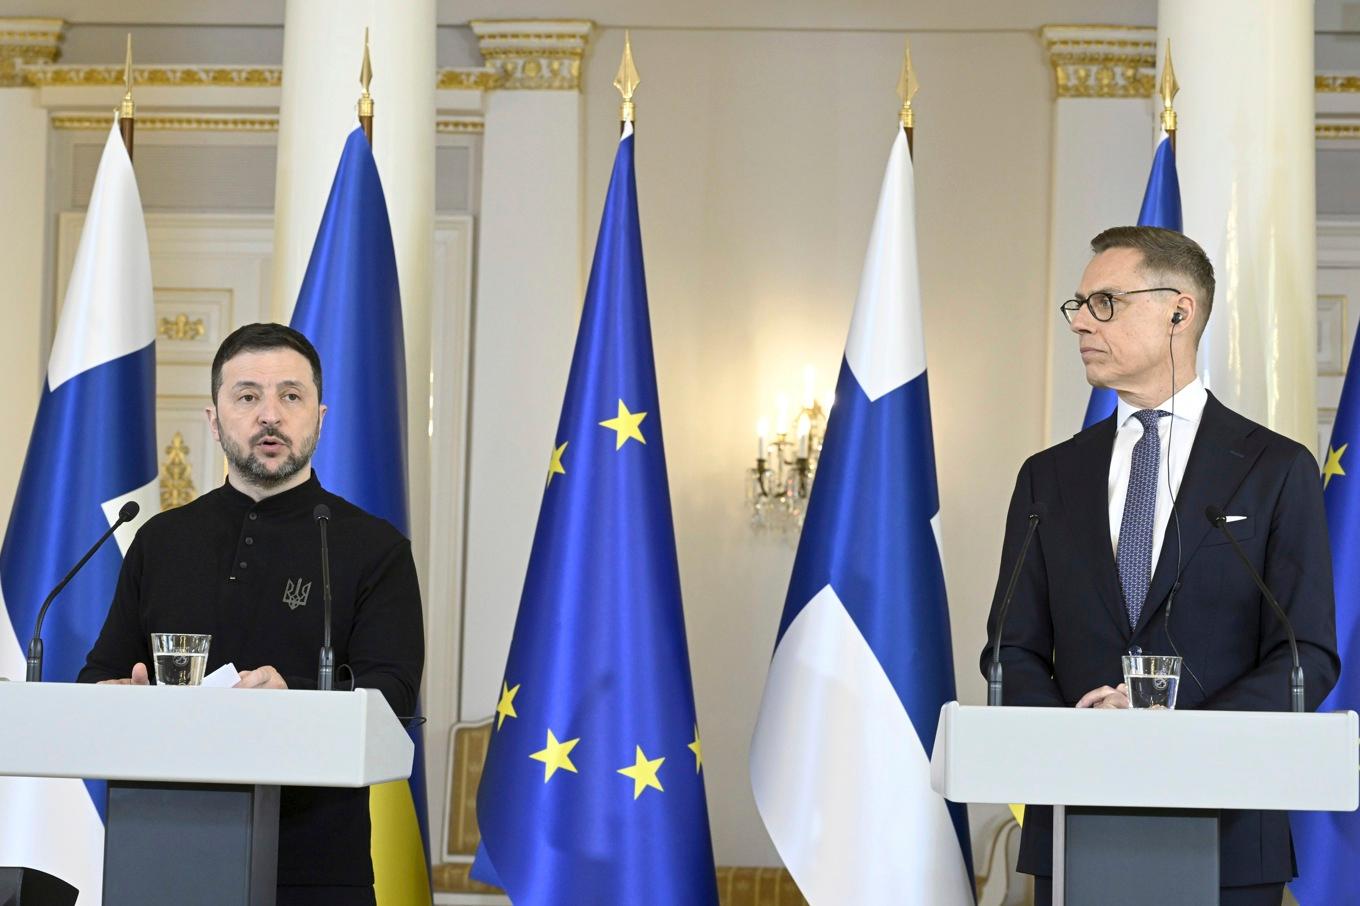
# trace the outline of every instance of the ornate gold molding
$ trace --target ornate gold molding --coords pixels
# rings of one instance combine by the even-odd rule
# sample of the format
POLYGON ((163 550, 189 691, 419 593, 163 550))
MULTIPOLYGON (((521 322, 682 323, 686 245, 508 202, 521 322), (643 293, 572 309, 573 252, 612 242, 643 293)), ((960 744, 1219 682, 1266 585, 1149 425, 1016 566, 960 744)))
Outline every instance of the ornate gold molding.
POLYGON ((1041 28, 1041 34, 1052 71, 1057 97, 1139 98, 1152 96, 1155 85, 1156 59, 1156 29, 1118 26, 1084 26, 1052 25, 1041 28))
POLYGON ((1315 126, 1315 138, 1320 141, 1329 140, 1360 140, 1360 123, 1319 122, 1315 126))
POLYGON ((497 74, 488 68, 476 69, 458 68, 438 69, 436 81, 436 90, 467 90, 486 91, 495 88, 497 83, 497 74))
MULTIPOLYGON (((206 131, 229 132, 274 132, 278 130, 278 117, 251 117, 190 114, 170 116, 150 114, 143 114, 136 117, 138 131, 206 131)), ((51 122, 54 129, 82 131, 108 131, 112 125, 112 116, 95 114, 61 114, 52 116, 51 122)))
POLYGON ((1360 74, 1354 73, 1320 73, 1315 76, 1315 92, 1320 93, 1355 93, 1360 92, 1360 74))
POLYGON ((162 512, 191 502, 197 496, 193 482, 191 465, 188 461, 189 450, 180 432, 175 432, 170 445, 165 448, 167 459, 160 467, 160 494, 162 512))
POLYGON ((190 341, 203 337, 206 332, 206 326, 203 318, 191 319, 188 314, 180 313, 174 318, 161 317, 158 329, 158 336, 174 341, 190 341))
POLYGON ((51 64, 58 58, 65 24, 61 19, 27 18, 0 18, 0 86, 20 86, 25 83, 23 71, 27 66, 35 64, 51 64))
POLYGON ((478 38, 481 52, 496 89, 523 90, 579 90, 582 61, 594 24, 587 20, 475 20, 469 23, 478 38))
POLYGON ((481 118, 463 117, 456 118, 443 118, 435 121, 436 133, 447 134, 480 134, 484 132, 484 122, 481 118))
MULTIPOLYGON (((282 82, 282 67, 211 67, 186 65, 182 66, 133 66, 133 85, 163 87, 279 87, 282 82)), ((38 87, 74 86, 79 87, 122 85, 124 81, 123 66, 49 65, 36 65, 24 67, 24 76, 28 84, 38 87)))

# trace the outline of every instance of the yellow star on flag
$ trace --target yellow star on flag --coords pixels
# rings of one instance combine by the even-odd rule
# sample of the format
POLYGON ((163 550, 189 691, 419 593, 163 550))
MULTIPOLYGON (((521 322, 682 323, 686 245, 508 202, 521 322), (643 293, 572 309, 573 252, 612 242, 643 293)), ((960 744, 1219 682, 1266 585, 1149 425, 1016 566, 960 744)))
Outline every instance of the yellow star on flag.
POLYGON ((616 451, 622 447, 629 439, 635 439, 645 445, 646 441, 638 427, 648 413, 644 412, 633 413, 629 411, 621 398, 618 402, 618 411, 616 417, 599 422, 600 426, 616 431, 616 451))
POLYGON ((1341 459, 1348 447, 1348 443, 1343 445, 1338 449, 1334 449, 1329 445, 1327 460, 1322 472, 1325 490, 1332 477, 1336 475, 1346 476, 1345 472, 1341 466, 1341 459))
POLYGON ((550 487, 554 474, 560 474, 565 475, 566 471, 563 466, 562 462, 562 458, 569 442, 564 442, 561 446, 555 447, 552 453, 547 478, 547 486, 550 487))
POLYGON ((618 769, 617 772, 633 779, 634 783, 634 797, 636 801, 646 787, 651 787, 664 792, 657 776, 658 771, 665 760, 664 757, 648 760, 640 746, 636 746, 635 764, 627 767, 618 769))
POLYGON ((559 742, 549 728, 545 748, 530 755, 530 758, 545 763, 544 782, 548 781, 559 768, 570 772, 577 773, 577 769, 569 758, 569 754, 579 742, 579 738, 571 739, 559 742))
POLYGON ((687 746, 694 754, 696 761, 696 773, 699 773, 702 763, 702 750, 699 732, 696 724, 694 727, 694 741, 687 746))
POLYGON ((495 710, 498 716, 496 727, 498 731, 506 717, 518 718, 518 716, 513 705, 513 701, 521 687, 519 683, 513 688, 508 687, 508 683, 503 682, 503 691, 495 710))

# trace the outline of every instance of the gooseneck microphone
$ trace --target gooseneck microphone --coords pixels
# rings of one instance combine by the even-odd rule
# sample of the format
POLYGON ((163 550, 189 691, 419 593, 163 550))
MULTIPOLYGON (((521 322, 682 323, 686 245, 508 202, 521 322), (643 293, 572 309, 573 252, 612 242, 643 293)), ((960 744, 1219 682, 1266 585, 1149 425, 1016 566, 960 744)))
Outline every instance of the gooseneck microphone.
POLYGON ((128 501, 120 508, 117 519, 100 537, 95 543, 45 598, 36 618, 33 634, 28 647, 26 673, 26 682, 41 682, 44 650, 41 632, 46 613, 56 597, 118 528, 136 518, 140 509, 139 504, 134 501, 128 501))
POLYGON ((1300 662, 1295 634, 1288 616, 1264 582, 1240 546, 1227 527, 1227 517, 1221 508, 1211 504, 1205 511, 1205 515, 1211 524, 1225 535, 1262 594, 1271 605, 1287 632, 1293 660, 1293 666, 1290 678, 1291 710, 1296 713, 1303 713, 1305 709, 1305 687, 1304 674, 1300 662))
POLYGON ((1045 506, 1041 503, 1032 503, 1029 509, 1028 527, 1022 548, 1016 560, 1003 601, 998 613, 991 663, 988 672, 988 691, 987 702, 988 706, 998 706, 1002 705, 1003 689, 1003 669, 1000 660, 1000 648, 1006 615, 1017 585, 1021 570, 1026 560, 1028 550, 1042 518, 1045 514, 1045 506))
POLYGON ((332 599, 329 562, 327 531, 330 514, 329 507, 324 503, 315 505, 313 516, 319 527, 321 543, 322 584, 324 614, 323 643, 320 650, 317 685, 319 691, 334 691, 334 654, 332 646, 332 599))

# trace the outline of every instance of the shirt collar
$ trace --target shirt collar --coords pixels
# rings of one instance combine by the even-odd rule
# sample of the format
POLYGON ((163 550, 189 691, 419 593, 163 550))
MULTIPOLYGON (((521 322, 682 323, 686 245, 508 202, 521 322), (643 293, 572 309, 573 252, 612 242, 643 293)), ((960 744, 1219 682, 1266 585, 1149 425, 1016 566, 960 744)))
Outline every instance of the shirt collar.
POLYGON ((322 496, 323 489, 314 468, 307 481, 293 488, 257 501, 233 486, 228 477, 220 488, 222 499, 230 506, 243 512, 254 509, 264 513, 285 514, 295 511, 300 512, 309 510, 322 496))
MULTIPOLYGON (((1174 410, 1176 417, 1197 424, 1201 419, 1208 395, 1200 378, 1196 377, 1179 392, 1155 408, 1170 411, 1174 410)), ((1120 397, 1117 404, 1116 417, 1116 425, 1125 426, 1136 412, 1140 411, 1120 397)))

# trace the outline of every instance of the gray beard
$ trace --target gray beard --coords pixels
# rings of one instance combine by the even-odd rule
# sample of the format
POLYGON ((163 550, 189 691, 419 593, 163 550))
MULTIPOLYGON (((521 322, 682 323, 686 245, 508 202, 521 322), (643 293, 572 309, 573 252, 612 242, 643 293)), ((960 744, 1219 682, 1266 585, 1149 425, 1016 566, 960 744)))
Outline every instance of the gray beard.
MULTIPOLYGON (((272 489, 286 482, 308 466, 316 448, 319 432, 314 430, 311 434, 305 437, 300 448, 294 448, 276 470, 271 472, 257 456, 238 445, 223 432, 221 436, 221 446, 230 465, 247 477, 250 482, 263 489, 272 489)), ((267 429, 252 436, 249 450, 262 439, 269 436, 278 438, 292 447, 291 439, 275 430, 267 429)))

